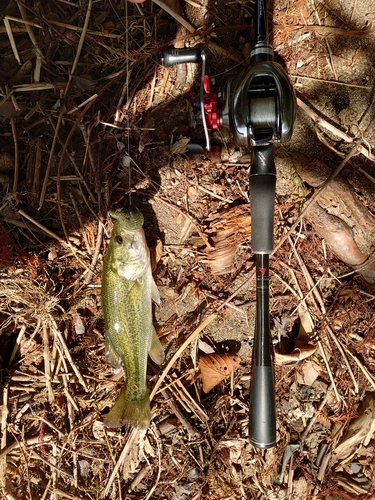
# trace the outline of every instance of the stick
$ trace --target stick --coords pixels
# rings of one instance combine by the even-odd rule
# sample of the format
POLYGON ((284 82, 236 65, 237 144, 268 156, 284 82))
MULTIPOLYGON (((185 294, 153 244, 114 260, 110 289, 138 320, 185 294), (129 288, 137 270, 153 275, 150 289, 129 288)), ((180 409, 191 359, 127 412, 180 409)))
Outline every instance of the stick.
POLYGON ((19 149, 17 131, 14 117, 10 119, 11 124, 11 128, 13 137, 14 145, 14 149, 15 161, 14 172, 13 187, 11 191, 16 192, 18 187, 19 165, 19 149))
POLYGON ((19 212, 19 214, 27 219, 40 229, 44 231, 47 234, 61 243, 65 246, 66 244, 65 240, 61 238, 55 233, 47 228, 37 221, 32 217, 22 210, 21 209, 17 212, 19 212))
POLYGON ((63 337, 59 329, 58 328, 56 323, 51 315, 50 314, 50 319, 53 326, 53 331, 57 337, 71 366, 77 377, 79 381, 84 388, 86 392, 88 392, 88 388, 79 370, 71 356, 71 355, 63 337))
MULTIPOLYGON (((352 143, 355 139, 339 129, 330 123, 319 115, 300 99, 297 96, 297 102, 298 106, 306 112, 313 120, 317 125, 321 125, 329 131, 333 133, 338 137, 342 139, 348 143, 352 143)), ((358 151, 375 163, 375 157, 370 151, 360 144, 357 144, 358 151)))
POLYGON ((150 395, 150 402, 156 394, 161 384, 169 372, 171 368, 182 353, 194 339, 198 337, 202 330, 208 326, 218 315, 215 313, 207 317, 185 341, 176 352, 167 365, 164 370, 154 387, 150 395))
POLYGON ((126 442, 124 447, 118 460, 106 485, 105 489, 101 497, 104 498, 108 496, 113 482, 116 476, 121 465, 132 448, 136 444, 137 440, 141 437, 141 433, 145 434, 147 431, 142 431, 136 428, 133 428, 129 437, 126 442))

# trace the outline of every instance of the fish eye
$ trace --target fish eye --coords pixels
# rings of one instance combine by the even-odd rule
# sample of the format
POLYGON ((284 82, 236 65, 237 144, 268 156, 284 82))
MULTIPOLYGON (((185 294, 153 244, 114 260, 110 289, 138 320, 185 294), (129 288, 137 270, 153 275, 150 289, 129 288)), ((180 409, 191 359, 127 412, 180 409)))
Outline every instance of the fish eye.
POLYGON ((115 237, 114 241, 117 245, 121 245, 123 243, 123 239, 121 235, 120 237, 119 235, 115 237))

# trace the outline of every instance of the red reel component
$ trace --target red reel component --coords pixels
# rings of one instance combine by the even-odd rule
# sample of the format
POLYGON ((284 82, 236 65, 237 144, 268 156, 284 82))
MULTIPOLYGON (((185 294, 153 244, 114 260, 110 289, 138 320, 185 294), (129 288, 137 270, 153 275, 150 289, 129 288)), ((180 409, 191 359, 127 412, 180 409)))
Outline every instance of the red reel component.
POLYGON ((220 128, 220 115, 218 107, 218 96, 216 92, 211 92, 210 79, 208 75, 205 75, 203 84, 204 88, 204 108, 206 113, 205 116, 208 130, 216 130, 220 128))

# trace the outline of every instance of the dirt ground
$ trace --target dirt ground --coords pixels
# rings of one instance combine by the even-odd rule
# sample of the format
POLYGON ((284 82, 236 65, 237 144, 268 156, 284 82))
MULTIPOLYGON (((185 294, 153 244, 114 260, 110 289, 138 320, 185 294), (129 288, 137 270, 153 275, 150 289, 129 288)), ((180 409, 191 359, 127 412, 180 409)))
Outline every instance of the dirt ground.
POLYGON ((372 0, 275 0, 269 6, 270 39, 278 62, 286 68, 297 95, 296 120, 292 141, 275 147, 276 178, 275 251, 271 257, 271 325, 275 351, 277 446, 259 451, 248 442, 248 409, 255 312, 254 256, 251 250, 251 212, 247 188, 251 151, 238 146, 220 130, 211 134, 213 147, 206 155, 185 154, 186 141, 203 138, 202 121, 195 103, 199 93, 200 65, 188 64, 166 69, 160 62, 164 47, 205 47, 208 71, 218 89, 247 66, 253 34, 253 1, 161 1, 127 5, 121 0, 73 2, 60 0, 36 3, 11 0, 0 28, 0 190, 0 223, 3 242, 0 250, 1 420, 0 485, 3 499, 164 499, 168 500, 281 499, 375 499, 374 466, 375 378, 374 263, 375 219, 374 34, 375 4, 372 0), (123 385, 123 373, 115 373, 104 358, 104 326, 100 301, 102 263, 112 226, 107 209, 128 204, 129 199, 142 210, 162 305, 155 307, 155 326, 166 353, 166 361, 160 368, 150 362, 148 383, 152 399, 152 424, 147 432, 131 428, 107 429, 101 424, 123 385), (198 363, 206 354, 239 354, 240 366, 205 395, 198 363))

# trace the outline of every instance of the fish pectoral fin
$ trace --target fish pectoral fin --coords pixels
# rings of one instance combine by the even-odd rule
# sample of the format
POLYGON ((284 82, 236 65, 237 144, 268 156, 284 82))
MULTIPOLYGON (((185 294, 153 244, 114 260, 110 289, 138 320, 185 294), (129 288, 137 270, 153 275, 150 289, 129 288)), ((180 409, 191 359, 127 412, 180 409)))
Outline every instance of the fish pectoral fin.
POLYGON ((106 334, 105 345, 105 355, 106 361, 112 365, 115 369, 119 369, 122 365, 122 361, 114 349, 106 334))
POLYGON ((164 353, 164 351, 159 339, 154 328, 153 327, 153 331, 151 340, 151 344, 149 352, 149 354, 152 360, 159 365, 162 364, 165 358, 164 353))
POLYGON ((155 279, 152 279, 151 286, 151 296, 153 301, 158 305, 160 305, 160 295, 156 284, 154 280, 155 279))

